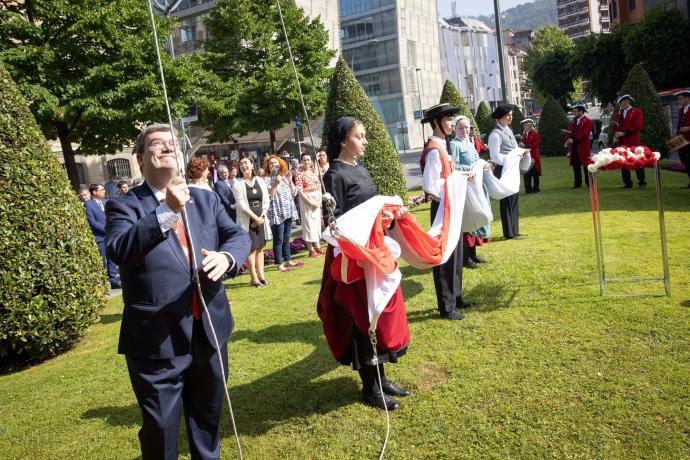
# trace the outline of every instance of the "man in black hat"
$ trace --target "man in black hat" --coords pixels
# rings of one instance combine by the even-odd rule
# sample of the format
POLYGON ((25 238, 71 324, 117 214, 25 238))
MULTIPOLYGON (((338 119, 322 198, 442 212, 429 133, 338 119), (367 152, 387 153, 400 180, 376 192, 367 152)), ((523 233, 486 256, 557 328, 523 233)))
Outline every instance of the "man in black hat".
MULTIPOLYGON (((683 135, 690 143, 690 90, 684 90, 679 92, 675 93, 678 99, 679 106, 678 121, 676 135, 683 135)), ((679 156, 682 163, 684 164, 686 173, 690 179, 690 144, 678 150, 679 156)), ((686 188, 690 188, 690 183, 689 183, 686 188)))
MULTIPOLYGON (((423 177, 423 191, 432 198, 431 209, 431 223, 435 219, 440 203, 440 197, 446 178, 451 175, 455 168, 447 149, 447 140, 453 129, 453 116, 461 111, 461 110, 446 103, 436 105, 426 110, 422 123, 429 123, 434 131, 427 141, 421 156, 420 165, 423 177)), ((433 268, 433 275, 438 307, 441 317, 452 320, 461 320, 465 317, 456 309, 470 307, 471 303, 462 301, 462 292, 463 244, 460 238, 456 243, 456 248, 445 263, 433 268)), ((473 179, 474 173, 470 172, 468 176, 473 179)))
POLYGON ((571 107, 571 111, 575 118, 571 123, 571 125, 566 144, 570 149, 570 164, 573 168, 574 178, 573 189, 580 188, 582 184, 583 173, 585 184, 589 188, 588 174, 587 167, 590 161, 591 151, 590 137, 593 125, 592 120, 585 115, 586 109, 583 104, 577 104, 571 107))
MULTIPOLYGON (((491 159, 495 164, 494 175, 499 178, 501 177, 505 156, 519 146, 511 127, 513 106, 508 104, 497 107, 491 115, 497 122, 496 126, 489 136, 488 143, 491 159)), ((505 239, 519 239, 520 235, 519 230, 518 193, 512 195, 500 200, 500 211, 503 234, 505 239)))
MULTIPOLYGON (((641 139, 640 135, 643 124, 643 113, 641 109, 631 106, 635 101, 633 97, 628 94, 623 94, 616 101, 620 108, 613 123, 614 136, 617 146, 634 147, 641 145, 641 139)), ((632 188, 633 184, 631 178, 630 170, 623 168, 621 172, 624 184, 624 188, 632 188)), ((646 187, 645 172, 644 168, 639 168, 635 170, 638 181, 638 185, 642 189, 646 187)))

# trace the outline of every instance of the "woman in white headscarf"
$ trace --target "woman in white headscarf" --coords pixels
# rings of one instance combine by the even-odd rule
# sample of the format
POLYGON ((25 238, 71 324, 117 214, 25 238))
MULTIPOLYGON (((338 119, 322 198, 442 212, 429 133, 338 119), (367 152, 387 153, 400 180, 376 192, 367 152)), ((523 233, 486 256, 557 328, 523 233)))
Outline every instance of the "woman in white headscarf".
MULTIPOLYGON (((476 149, 473 141, 470 136, 470 120, 465 116, 461 115, 454 118, 455 137, 450 144, 450 152, 457 169, 463 171, 470 171, 475 167, 475 163, 480 160, 479 154, 476 149)), ((463 266, 472 269, 478 268, 478 264, 485 263, 484 259, 477 255, 476 247, 480 246, 489 241, 490 237, 490 224, 468 232, 463 233, 463 266)), ((488 202, 489 199, 489 193, 484 185, 484 194, 488 202)), ((490 164, 487 163, 489 171, 491 169, 490 164)))

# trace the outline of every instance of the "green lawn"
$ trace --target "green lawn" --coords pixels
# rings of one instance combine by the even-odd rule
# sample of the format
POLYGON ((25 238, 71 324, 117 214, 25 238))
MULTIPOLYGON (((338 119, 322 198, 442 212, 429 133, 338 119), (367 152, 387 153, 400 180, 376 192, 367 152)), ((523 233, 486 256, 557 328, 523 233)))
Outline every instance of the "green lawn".
MULTIPOLYGON (((479 251, 490 262, 478 270, 464 272, 465 298, 478 303, 461 323, 438 319, 431 273, 403 266, 403 284, 411 330, 410 352, 396 365, 388 366, 390 378, 414 391, 412 396, 399 400, 403 409, 392 415, 392 431, 387 458, 642 458, 675 459, 690 457, 690 192, 685 174, 663 172, 672 297, 599 297, 589 200, 586 190, 570 190, 571 173, 563 158, 545 160, 541 194, 520 197, 521 231, 529 236, 519 241, 496 240, 479 251)), ((267 272, 272 285, 262 291, 249 286, 246 275, 227 283, 237 325, 230 346, 230 388, 246 459, 254 458, 376 458, 385 432, 385 414, 361 404, 357 373, 336 363, 328 352, 315 308, 323 260, 304 259, 305 267, 291 273, 267 272)), ((123 357, 115 354, 122 304, 117 297, 110 301, 102 316, 73 350, 41 365, 0 376, 0 458, 137 458, 139 413, 129 383, 123 357)), ((648 190, 622 190, 619 172, 606 172, 600 178, 607 267, 610 276, 661 275, 661 267, 653 176, 648 190)), ((612 292, 662 293, 661 282, 642 285, 611 285, 612 292)), ((237 458, 227 413, 223 419, 223 458, 237 458)), ((428 205, 415 210, 421 221, 428 224, 428 205)), ((501 236, 498 211, 495 205, 494 236, 501 236)), ((190 457, 182 433, 181 454, 190 457)))

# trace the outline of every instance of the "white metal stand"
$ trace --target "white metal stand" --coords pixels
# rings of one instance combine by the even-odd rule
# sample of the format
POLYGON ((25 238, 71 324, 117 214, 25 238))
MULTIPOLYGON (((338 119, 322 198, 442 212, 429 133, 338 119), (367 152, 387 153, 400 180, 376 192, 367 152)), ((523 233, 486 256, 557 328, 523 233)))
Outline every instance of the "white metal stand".
POLYGON ((657 297, 670 296, 670 280, 665 223, 661 191, 661 176, 658 162, 655 167, 656 190, 661 248, 661 253, 663 268, 663 277, 646 277, 618 278, 611 277, 607 278, 605 270, 604 255, 600 215, 599 196, 596 173, 589 172, 589 187, 591 203, 595 245, 600 285, 600 294, 603 296, 623 296, 627 297, 648 296, 657 297), (640 282, 643 281, 663 281, 665 292, 664 294, 610 294, 606 293, 606 284, 610 282, 640 282))

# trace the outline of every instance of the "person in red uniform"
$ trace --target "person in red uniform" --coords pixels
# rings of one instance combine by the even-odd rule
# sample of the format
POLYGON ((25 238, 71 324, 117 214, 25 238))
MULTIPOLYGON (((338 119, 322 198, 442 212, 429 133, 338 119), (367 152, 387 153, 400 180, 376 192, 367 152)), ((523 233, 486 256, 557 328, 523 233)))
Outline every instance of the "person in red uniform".
POLYGON ((479 136, 476 135, 474 126, 470 126, 470 131, 469 135, 470 139, 474 145, 475 148, 480 156, 484 154, 488 149, 486 145, 482 141, 479 136))
POLYGON ((573 188, 581 188, 584 173, 585 185, 589 187, 587 166, 590 161, 591 152, 590 137, 593 125, 592 121, 586 114, 586 107, 582 104, 577 104, 570 108, 575 118, 571 123, 570 131, 567 136, 566 145, 571 148, 570 157, 570 165, 572 166, 574 174, 574 181, 573 188))
MULTIPOLYGON (((690 90, 684 90, 674 94, 678 99, 679 106, 678 123, 676 131, 676 135, 683 135, 690 143, 690 90)), ((684 164, 686 173, 690 179, 690 144, 678 150, 679 156, 682 163, 684 164)), ((690 188, 690 183, 685 188, 690 188)))
POLYGON ((539 146, 541 142, 539 133, 535 127, 535 122, 531 118, 527 118, 521 121, 524 131, 522 136, 522 140, 519 145, 524 148, 529 148, 531 157, 534 162, 533 166, 528 172, 524 174, 525 188, 525 193, 540 193, 539 182, 539 178, 542 174, 542 170, 540 158, 539 146))
MULTIPOLYGON (((621 107, 612 124, 612 128, 615 140, 614 144, 618 146, 635 147, 641 145, 640 135, 643 124, 643 113, 641 109, 633 107, 634 98, 628 94, 619 97, 616 102, 621 107)), ((621 169, 622 177, 624 184, 624 188, 632 188, 633 184, 631 178, 631 172, 627 169, 621 169)), ((643 168, 637 168, 635 171, 638 181, 639 188, 646 188, 645 172, 643 168)))

